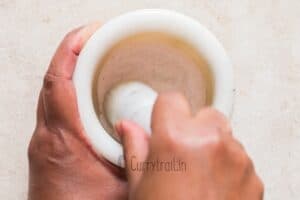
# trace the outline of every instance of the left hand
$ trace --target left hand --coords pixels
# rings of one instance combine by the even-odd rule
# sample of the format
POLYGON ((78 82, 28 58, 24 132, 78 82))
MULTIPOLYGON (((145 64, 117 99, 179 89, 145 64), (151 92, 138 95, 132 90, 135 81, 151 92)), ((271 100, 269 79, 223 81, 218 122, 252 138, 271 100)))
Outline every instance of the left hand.
POLYGON ((120 169, 111 164, 103 158, 96 155, 90 147, 88 142, 85 137, 85 133, 79 116, 74 86, 72 81, 72 77, 78 56, 85 43, 100 25, 98 22, 93 24, 77 29, 67 34, 54 55, 44 79, 44 83, 40 93, 37 115, 37 124, 28 149, 30 175, 28 200, 74 200, 123 199, 127 199, 127 194, 126 190, 127 184, 120 169))

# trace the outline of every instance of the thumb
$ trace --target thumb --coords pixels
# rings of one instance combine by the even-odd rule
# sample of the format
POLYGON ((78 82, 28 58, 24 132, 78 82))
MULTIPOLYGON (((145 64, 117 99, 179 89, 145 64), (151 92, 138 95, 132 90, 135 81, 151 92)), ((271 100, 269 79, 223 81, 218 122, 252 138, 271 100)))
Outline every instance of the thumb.
POLYGON ((134 189, 139 181, 143 171, 141 167, 141 163, 145 161, 147 157, 148 153, 148 149, 149 137, 145 130, 133 122, 125 120, 122 120, 116 124, 116 130, 121 140, 123 147, 125 159, 125 168, 130 187, 134 189))

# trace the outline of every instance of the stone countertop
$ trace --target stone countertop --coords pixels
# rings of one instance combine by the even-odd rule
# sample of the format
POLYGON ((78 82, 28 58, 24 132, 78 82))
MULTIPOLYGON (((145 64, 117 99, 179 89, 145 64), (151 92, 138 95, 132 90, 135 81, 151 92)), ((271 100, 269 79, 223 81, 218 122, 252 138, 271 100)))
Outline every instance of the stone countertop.
POLYGON ((46 1, 30 0, 0 0, 0 95, 0 122, 1 126, 0 143, 0 199, 13 200, 26 199, 28 174, 27 155, 26 149, 35 125, 35 112, 37 100, 43 77, 49 62, 58 44, 66 32, 79 25, 98 19, 105 21, 110 18, 127 11, 143 8, 166 8, 180 11, 197 19, 214 33, 224 46, 233 62, 236 82, 236 96, 232 121, 234 133, 241 141, 253 159, 257 170, 265 184, 265 199, 274 200, 291 199, 300 199, 300 65, 300 56, 296 55, 300 52, 300 1, 296 0, 177 0, 141 0, 121 1, 90 0, 82 1, 78 0, 68 1, 51 0, 46 1))

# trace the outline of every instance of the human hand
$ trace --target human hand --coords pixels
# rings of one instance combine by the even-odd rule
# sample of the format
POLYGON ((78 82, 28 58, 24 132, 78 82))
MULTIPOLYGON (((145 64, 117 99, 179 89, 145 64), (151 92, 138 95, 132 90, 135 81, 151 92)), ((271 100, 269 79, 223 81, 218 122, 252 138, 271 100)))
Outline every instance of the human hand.
POLYGON ((233 138, 229 124, 223 115, 211 108, 206 108, 202 110, 196 115, 192 117, 187 101, 181 95, 174 93, 160 95, 155 103, 152 115, 152 136, 148 137, 142 128, 131 122, 127 121, 122 121, 115 126, 120 136, 124 147, 126 169, 129 182, 129 200, 154 200, 152 199, 160 200, 171 199, 176 200, 187 199, 191 200, 195 199, 216 200, 259 200, 263 199, 263 185, 256 173, 253 165, 250 159, 240 143, 233 138))
POLYGON ((54 55, 44 79, 44 83, 40 93, 37 115, 37 124, 28 149, 29 159, 29 189, 28 200, 66 200, 70 199, 74 200, 123 199, 127 199, 126 185, 126 181, 120 170, 101 157, 96 156, 85 137, 85 133, 80 120, 72 77, 78 56, 85 43, 88 39, 100 25, 98 22, 93 24, 77 29, 67 34, 54 55))

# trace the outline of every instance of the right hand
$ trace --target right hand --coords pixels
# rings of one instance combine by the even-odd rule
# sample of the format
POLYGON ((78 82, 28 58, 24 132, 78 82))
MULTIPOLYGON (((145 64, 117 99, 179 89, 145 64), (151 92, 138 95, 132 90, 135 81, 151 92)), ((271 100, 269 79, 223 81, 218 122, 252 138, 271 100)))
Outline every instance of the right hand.
POLYGON ((188 103, 184 97, 176 93, 160 95, 155 104, 152 116, 152 136, 148 137, 144 130, 132 122, 126 121, 121 121, 116 125, 116 129, 120 136, 124 147, 126 171, 129 182, 129 199, 134 200, 144 200, 187 199, 191 200, 195 199, 216 200, 259 200, 263 199, 263 185, 256 173, 253 165, 250 159, 240 143, 233 138, 229 123, 222 114, 211 108, 202 109, 199 113, 194 116, 191 113, 188 103), (179 162, 173 162, 173 166, 177 167, 177 171, 173 168, 166 168, 168 161, 169 163, 174 159, 179 162), (141 171, 141 163, 144 163, 144 169, 141 171), (179 161, 182 164, 180 169, 179 161), (155 168, 150 167, 155 165, 155 168))

